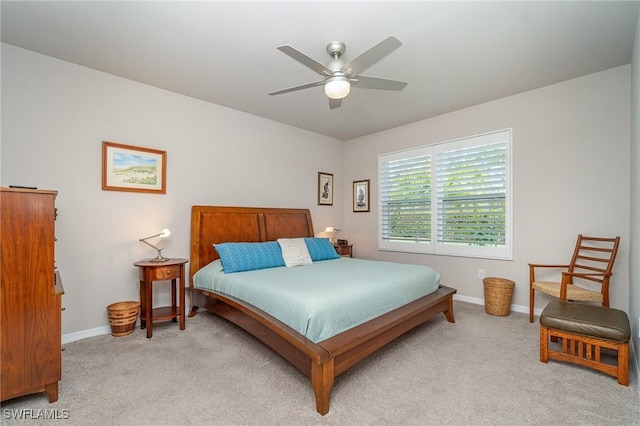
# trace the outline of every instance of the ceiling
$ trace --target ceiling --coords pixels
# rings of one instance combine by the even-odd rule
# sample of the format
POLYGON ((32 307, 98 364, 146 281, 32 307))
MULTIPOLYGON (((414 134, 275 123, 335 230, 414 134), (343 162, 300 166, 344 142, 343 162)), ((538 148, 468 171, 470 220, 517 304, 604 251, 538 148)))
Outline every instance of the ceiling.
POLYGON ((568 2, 430 2, 296 1, 285 2, 159 1, 119 2, 59 1, 2 1, 0 5, 2 42, 147 84, 343 140, 355 138, 529 90, 630 63, 640 1, 568 2), (266 93, 321 80, 320 76, 275 48, 288 44, 326 65, 330 59, 325 49, 327 42, 341 39, 347 46, 344 59, 348 61, 392 34, 404 45, 365 71, 362 75, 409 82, 403 92, 354 88, 339 108, 331 109, 321 86, 274 97, 266 93))

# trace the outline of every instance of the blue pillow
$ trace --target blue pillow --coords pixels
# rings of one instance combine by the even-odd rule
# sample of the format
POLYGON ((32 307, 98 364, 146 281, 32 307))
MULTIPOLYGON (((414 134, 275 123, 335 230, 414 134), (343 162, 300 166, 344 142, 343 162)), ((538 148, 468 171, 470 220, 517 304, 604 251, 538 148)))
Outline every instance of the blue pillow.
POLYGON ((307 246, 310 255, 313 261, 319 261, 340 258, 340 257, 333 246, 330 242, 328 238, 305 238, 305 242, 307 246))
POLYGON ((225 273, 229 273, 285 266, 285 264, 280 246, 277 241, 254 243, 231 243, 213 244, 220 257, 225 273))

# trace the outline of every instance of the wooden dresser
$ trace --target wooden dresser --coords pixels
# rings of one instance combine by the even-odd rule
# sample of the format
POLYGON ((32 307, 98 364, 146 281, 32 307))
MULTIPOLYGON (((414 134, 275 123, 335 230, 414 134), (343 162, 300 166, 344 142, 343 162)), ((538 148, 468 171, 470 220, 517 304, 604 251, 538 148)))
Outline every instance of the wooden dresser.
POLYGON ((46 391, 50 402, 58 400, 58 382, 61 378, 61 302, 63 291, 62 284, 54 263, 55 245, 54 223, 56 215, 55 200, 58 191, 51 191, 9 188, 0 188, 0 238, 1 244, 0 319, 1 369, 0 396, 2 401, 19 396, 46 391))

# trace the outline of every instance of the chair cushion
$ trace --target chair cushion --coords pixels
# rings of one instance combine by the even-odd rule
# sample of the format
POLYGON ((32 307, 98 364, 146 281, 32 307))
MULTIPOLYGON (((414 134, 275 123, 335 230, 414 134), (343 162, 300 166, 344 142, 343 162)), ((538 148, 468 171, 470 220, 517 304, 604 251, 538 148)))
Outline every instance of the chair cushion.
POLYGON ((620 342, 629 342, 631 333, 629 319, 625 312, 617 309, 577 303, 558 301, 552 301, 543 310, 540 317, 540 324, 546 327, 573 333, 620 342))
MULTIPOLYGON (((573 284, 567 284, 567 299, 570 300, 584 301, 603 302, 603 295, 598 291, 589 290, 573 284)), ((537 281, 532 283, 534 289, 558 298, 560 298, 560 282, 537 281)))

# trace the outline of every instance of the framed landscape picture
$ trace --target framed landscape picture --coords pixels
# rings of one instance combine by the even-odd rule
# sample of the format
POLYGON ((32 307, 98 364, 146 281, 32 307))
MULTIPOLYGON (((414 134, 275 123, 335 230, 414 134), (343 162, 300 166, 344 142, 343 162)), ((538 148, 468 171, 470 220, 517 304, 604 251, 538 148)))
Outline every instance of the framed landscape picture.
POLYGON ((370 212, 370 194, 369 190, 370 180, 363 180, 359 181, 353 181, 353 212, 370 212))
POLYGON ((321 172, 318 172, 318 205, 333 205, 333 174, 321 172))
POLYGON ((166 151, 139 147, 103 141, 102 148, 102 189, 107 190, 166 194, 166 151))

